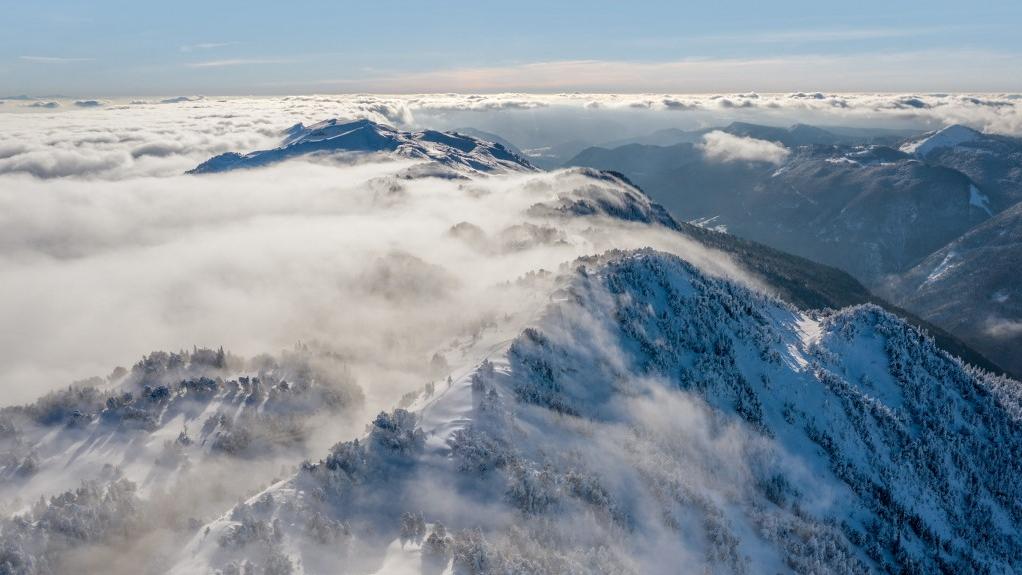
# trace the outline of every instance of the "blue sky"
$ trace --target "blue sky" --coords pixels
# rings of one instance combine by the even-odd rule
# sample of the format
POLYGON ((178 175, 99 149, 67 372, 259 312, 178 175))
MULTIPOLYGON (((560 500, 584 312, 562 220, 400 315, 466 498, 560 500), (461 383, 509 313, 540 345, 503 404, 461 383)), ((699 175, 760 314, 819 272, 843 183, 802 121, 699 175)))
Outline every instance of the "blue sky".
POLYGON ((1022 83, 1022 1, 851 2, 641 2, 548 1, 486 2, 424 1, 326 2, 124 1, 0 0, 0 97, 17 94, 98 97, 193 94, 281 94, 314 92, 583 91, 631 92, 642 91, 688 92, 821 90, 828 91, 1021 91, 1022 83))

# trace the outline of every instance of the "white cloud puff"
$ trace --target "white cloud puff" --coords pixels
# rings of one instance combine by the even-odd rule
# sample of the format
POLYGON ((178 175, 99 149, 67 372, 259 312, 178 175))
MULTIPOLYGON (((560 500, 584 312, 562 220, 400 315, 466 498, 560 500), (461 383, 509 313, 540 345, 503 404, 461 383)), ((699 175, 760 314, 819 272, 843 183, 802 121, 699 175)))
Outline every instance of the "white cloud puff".
POLYGON ((1017 337, 1022 334, 1022 322, 1018 321, 995 317, 991 317, 986 321, 984 331, 989 335, 995 338, 1006 339, 1017 337))
POLYGON ((783 163, 790 154, 789 150, 779 143, 747 137, 736 136, 722 131, 713 131, 704 135, 702 142, 698 145, 707 159, 720 162, 734 162, 738 161, 755 162, 764 162, 778 165, 783 163))

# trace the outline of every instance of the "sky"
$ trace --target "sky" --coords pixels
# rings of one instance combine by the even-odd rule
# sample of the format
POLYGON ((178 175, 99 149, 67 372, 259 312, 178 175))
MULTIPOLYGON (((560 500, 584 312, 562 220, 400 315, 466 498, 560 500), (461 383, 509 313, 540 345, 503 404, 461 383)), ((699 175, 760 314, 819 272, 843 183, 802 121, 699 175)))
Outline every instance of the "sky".
POLYGON ((611 92, 842 91, 950 91, 1001 92, 1022 91, 1022 3, 1014 1, 876 1, 696 2, 665 1, 601 2, 590 0, 492 2, 379 0, 372 2, 315 1, 173 2, 39 0, 31 2, 0 0, 0 99, 23 94, 31 96, 102 97, 195 94, 236 95, 275 95, 317 93, 553 92, 566 91, 611 92))

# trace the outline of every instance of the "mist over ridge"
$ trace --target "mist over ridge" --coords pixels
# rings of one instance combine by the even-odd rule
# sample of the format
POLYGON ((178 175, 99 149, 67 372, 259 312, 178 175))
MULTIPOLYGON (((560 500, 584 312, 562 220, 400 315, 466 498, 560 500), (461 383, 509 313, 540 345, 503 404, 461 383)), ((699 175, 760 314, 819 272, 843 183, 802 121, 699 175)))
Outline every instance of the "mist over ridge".
MULTIPOLYGON (((847 162, 819 160, 827 169, 900 162, 919 170, 925 155, 958 144, 966 130, 955 128, 951 145, 935 139, 944 125, 967 124, 990 135, 1018 132, 1017 97, 1006 95, 747 94, 713 96, 527 95, 320 96, 268 98, 168 98, 0 111, 0 203, 0 323, 17 327, 0 335, 0 510, 0 573, 137 572, 140 560, 151 573, 670 573, 685 564, 713 573, 851 573, 1016 570, 1022 526, 1016 458, 1022 457, 1019 382, 957 358, 947 347, 972 351, 951 333, 928 334, 846 273, 721 231, 713 217, 687 222, 635 184, 644 172, 560 166, 577 155, 642 149, 644 159, 670 155, 678 139, 710 170, 777 177, 818 146, 848 154, 847 162)), ((1003 195, 971 196, 965 178, 960 201, 967 215, 991 219, 1003 195)))

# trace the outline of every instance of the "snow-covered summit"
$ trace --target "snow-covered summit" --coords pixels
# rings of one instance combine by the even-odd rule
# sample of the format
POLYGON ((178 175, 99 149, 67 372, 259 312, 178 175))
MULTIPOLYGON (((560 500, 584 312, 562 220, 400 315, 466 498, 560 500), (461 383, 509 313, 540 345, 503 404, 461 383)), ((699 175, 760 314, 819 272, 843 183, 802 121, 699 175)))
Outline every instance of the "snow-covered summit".
POLYGON ((242 154, 231 152, 213 157, 189 172, 196 174, 222 172, 234 169, 259 167, 299 156, 345 152, 350 153, 390 153, 409 158, 435 161, 458 172, 479 173, 534 171, 534 166, 500 144, 453 132, 442 132, 431 130, 408 132, 367 120, 345 122, 335 118, 307 126, 299 123, 286 130, 281 147, 242 154))
POLYGON ((966 126, 955 124, 936 131, 925 134, 916 139, 910 140, 901 146, 901 151, 923 157, 938 149, 955 147, 965 143, 974 141, 983 137, 982 133, 966 126))

